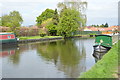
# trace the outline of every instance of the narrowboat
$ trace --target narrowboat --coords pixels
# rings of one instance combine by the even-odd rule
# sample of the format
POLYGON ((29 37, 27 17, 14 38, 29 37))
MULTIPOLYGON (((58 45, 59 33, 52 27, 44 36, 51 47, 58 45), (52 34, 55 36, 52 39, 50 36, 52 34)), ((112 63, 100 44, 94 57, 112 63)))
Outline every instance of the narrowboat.
POLYGON ((4 44, 13 43, 17 43, 17 41, 16 37, 14 33, 0 33, 0 44, 4 44))
POLYGON ((94 47, 94 51, 103 52, 105 52, 111 49, 113 43, 112 40, 112 36, 108 35, 96 35, 95 38, 95 45, 92 47, 94 47))

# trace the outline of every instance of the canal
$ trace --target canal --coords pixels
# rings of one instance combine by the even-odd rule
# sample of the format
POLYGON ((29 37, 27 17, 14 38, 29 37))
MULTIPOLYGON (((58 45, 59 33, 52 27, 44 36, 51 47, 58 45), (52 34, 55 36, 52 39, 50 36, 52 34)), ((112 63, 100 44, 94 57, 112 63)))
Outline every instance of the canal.
POLYGON ((93 56, 92 57, 93 51, 93 49, 94 39, 86 39, 74 38, 72 39, 62 40, 47 42, 38 42, 23 44, 19 44, 19 47, 15 47, 11 46, 4 48, 1 50, 0 54, 3 54, 0 56, 0 60, 2 60, 2 77, 5 78, 76 78, 80 76, 80 74, 88 70, 95 64, 95 60, 93 56))

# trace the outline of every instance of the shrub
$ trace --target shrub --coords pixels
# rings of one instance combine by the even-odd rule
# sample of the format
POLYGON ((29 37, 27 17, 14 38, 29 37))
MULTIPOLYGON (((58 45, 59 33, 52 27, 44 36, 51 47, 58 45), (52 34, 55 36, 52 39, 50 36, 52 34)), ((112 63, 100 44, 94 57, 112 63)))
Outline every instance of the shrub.
POLYGON ((0 32, 11 32, 11 29, 8 27, 0 27, 0 32))
POLYGON ((47 33, 43 30, 39 30, 39 35, 42 37, 44 37, 46 34, 47 33))
MULTIPOLYGON (((17 35, 15 36, 38 36, 39 34, 39 28, 37 27, 20 27, 16 28, 17 29, 13 32, 17 35)), ((8 27, 0 27, 0 32, 12 32, 10 28, 8 27)))

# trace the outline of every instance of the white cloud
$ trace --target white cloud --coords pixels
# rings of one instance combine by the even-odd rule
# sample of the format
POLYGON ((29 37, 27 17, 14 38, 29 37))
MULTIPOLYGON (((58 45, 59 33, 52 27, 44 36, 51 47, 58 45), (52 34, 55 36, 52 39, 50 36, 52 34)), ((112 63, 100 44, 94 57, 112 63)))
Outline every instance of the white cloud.
MULTIPOLYGON (((22 15, 24 19, 24 21, 23 25, 25 25, 34 24, 37 16, 38 16, 47 8, 53 9, 57 8, 57 4, 58 2, 62 2, 64 0, 19 0, 21 1, 17 0, 0 0, 2 3, 1 5, 0 3, 0 8, 2 5, 2 14, 6 14, 7 12, 7 14, 11 11, 15 10, 19 11, 22 15)), ((118 10, 117 6, 118 0, 108 0, 110 1, 106 0, 87 0, 88 4, 88 8, 86 12, 87 12, 88 21, 88 25, 93 24, 101 24, 107 22, 111 24, 109 25, 117 25, 117 17, 118 17, 117 15, 118 11, 116 10, 118 10)))
POLYGON ((107 22, 111 25, 117 25, 118 10, 117 12, 118 9, 117 4, 118 4, 118 0, 108 0, 110 1, 106 0, 87 0, 88 2, 88 7, 87 12, 88 22, 86 22, 90 25, 91 24, 102 24, 107 22))
POLYGON ((45 2, 49 3, 54 2, 60 2, 64 0, 19 0, 21 1, 17 0, 0 0, 0 2, 39 2, 44 3, 42 2, 47 3, 45 2))

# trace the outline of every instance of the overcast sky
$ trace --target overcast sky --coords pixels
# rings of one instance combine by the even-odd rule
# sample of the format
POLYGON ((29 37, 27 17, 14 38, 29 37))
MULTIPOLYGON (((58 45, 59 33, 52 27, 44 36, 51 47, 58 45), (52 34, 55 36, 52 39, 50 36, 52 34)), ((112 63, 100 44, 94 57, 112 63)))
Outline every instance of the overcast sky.
MULTIPOLYGON (((33 25, 35 24, 36 17, 40 15, 46 8, 54 9, 57 8, 57 4, 58 2, 62 2, 64 0, 19 0, 21 1, 17 0, 0 0, 1 4, 0 2, 1 13, 4 14, 9 14, 9 12, 15 10, 19 11, 22 16, 24 21, 22 25, 24 26, 33 25)), ((105 24, 106 22, 110 25, 117 25, 118 23, 118 1, 120 0, 86 0, 88 3, 88 7, 86 11, 88 21, 87 19, 87 25, 98 24, 105 24)))

